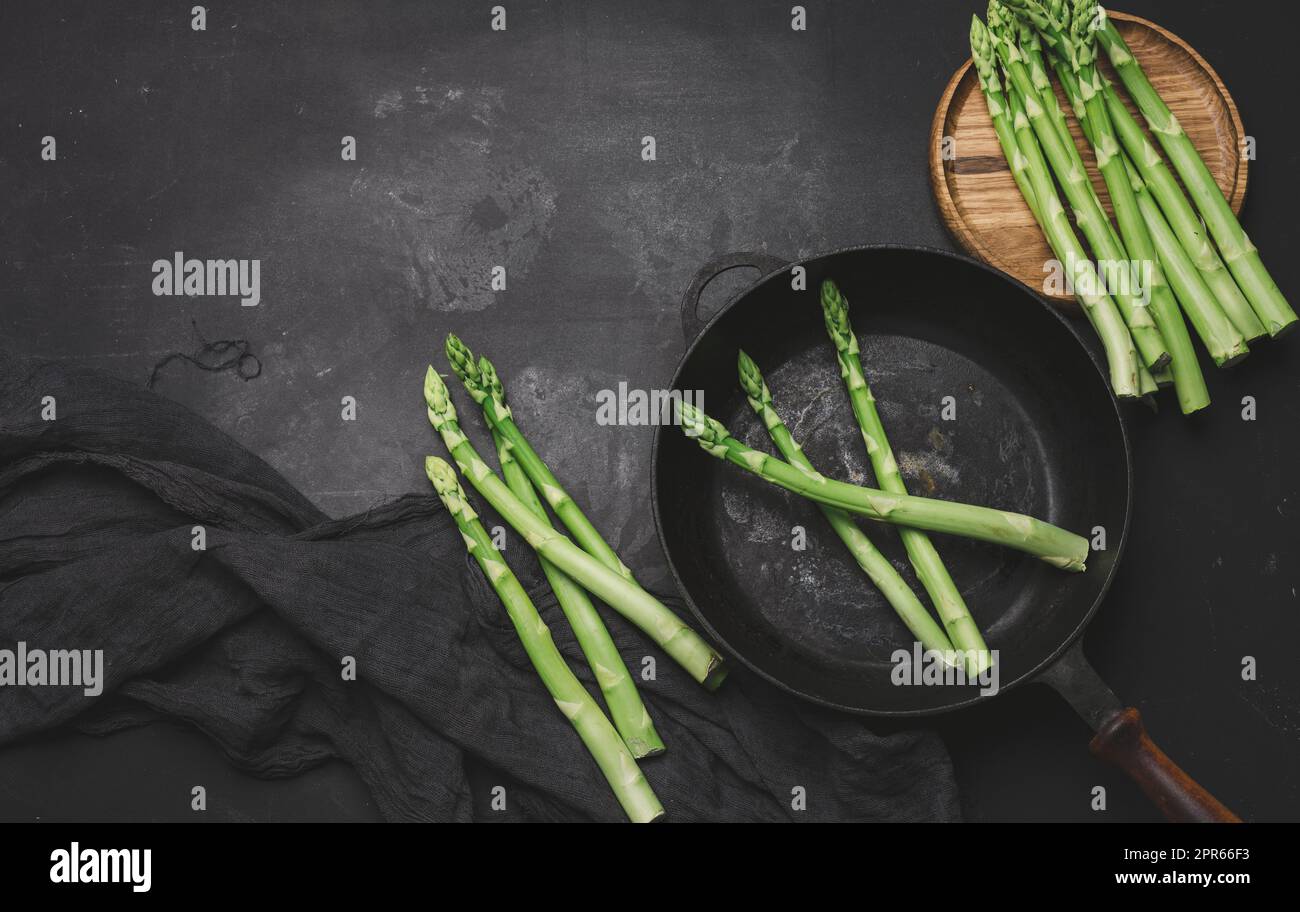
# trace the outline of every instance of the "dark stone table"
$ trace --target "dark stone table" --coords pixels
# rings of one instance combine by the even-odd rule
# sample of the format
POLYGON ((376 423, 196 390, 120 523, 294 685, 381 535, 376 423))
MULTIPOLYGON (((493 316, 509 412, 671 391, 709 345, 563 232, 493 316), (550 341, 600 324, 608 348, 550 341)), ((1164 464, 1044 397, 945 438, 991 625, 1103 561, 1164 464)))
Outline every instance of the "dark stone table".
MULTIPOLYGON (((155 389, 196 409, 267 460, 334 516, 427 488, 419 458, 437 447, 420 414, 419 377, 450 329, 495 358, 540 449, 647 583, 668 585, 648 509, 649 427, 593 428, 595 390, 666 385, 682 348, 677 302, 699 265, 721 252, 756 249, 787 258, 885 240, 951 248, 928 191, 925 148, 935 102, 966 51, 969 1, 808 2, 808 30, 792 31, 789 2, 507 2, 507 30, 490 30, 490 3, 209 3, 205 31, 192 31, 188 7, 118 2, 5 4, 0 14, 0 84, 5 85, 0 150, 0 339, 26 353, 94 365, 143 383, 170 352, 194 352, 206 340, 244 339, 262 367, 253 381, 172 360, 157 373, 155 389), (151 263, 174 255, 261 259, 261 303, 153 296, 151 263), (40 159, 43 136, 56 137, 57 161, 40 159), (356 397, 357 420, 341 421, 342 397, 356 397), (342 137, 356 137, 356 161, 341 159, 342 137), (491 290, 490 271, 505 266, 507 289, 491 290), (640 157, 645 135, 655 136, 656 161, 640 157)), ((1244 817, 1300 818, 1300 687, 1296 452, 1300 451, 1300 342, 1260 346, 1241 368, 1210 375, 1213 411, 1191 419, 1130 409, 1137 473, 1136 513, 1127 559, 1085 646, 1119 696, 1139 707, 1163 747, 1244 817), (1257 397, 1258 421, 1241 421, 1241 397, 1257 397), (1258 681, 1240 679, 1243 656, 1258 660, 1258 681)), ((66 733, 0 751, 0 817, 190 819, 189 787, 207 785, 211 819, 374 818, 373 804, 349 769, 331 765, 286 782, 259 782, 233 770, 197 732, 159 725, 99 740, 66 733)), ((953 751, 966 813, 973 819, 1154 820, 1138 791, 1090 759, 1086 726, 1046 688, 1027 687, 968 714, 934 720, 953 751), (1090 788, 1109 786, 1109 811, 1090 811, 1090 788)), ((1200 49, 1230 85, 1258 149, 1244 221, 1281 285, 1300 298, 1294 202, 1300 192, 1300 140, 1281 64, 1294 55, 1291 32, 1241 18, 1241 3, 1135 0, 1124 8, 1158 20, 1200 49)), ((751 272, 709 289, 718 301, 754 277, 751 272)))

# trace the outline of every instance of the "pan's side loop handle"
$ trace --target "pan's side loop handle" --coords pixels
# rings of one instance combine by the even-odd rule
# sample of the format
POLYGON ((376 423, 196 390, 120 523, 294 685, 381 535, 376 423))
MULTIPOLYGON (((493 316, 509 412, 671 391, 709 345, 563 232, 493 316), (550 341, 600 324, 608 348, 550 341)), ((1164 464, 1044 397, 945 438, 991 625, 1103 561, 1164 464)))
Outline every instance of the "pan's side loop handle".
POLYGON ((1114 715, 1102 725, 1090 743, 1090 750, 1094 755, 1125 772, 1157 806, 1168 819, 1174 822, 1239 823, 1240 819, 1194 780, 1166 755, 1149 737, 1138 710, 1130 707, 1114 715))
POLYGON ((761 275, 767 275, 789 265, 790 260, 760 252, 734 252, 712 259, 700 268, 685 293, 681 307, 681 320, 685 341, 689 347, 707 323, 699 316, 698 309, 701 295, 710 282, 731 269, 746 267, 757 269, 761 275))
POLYGON ((1171 822, 1205 822, 1240 823, 1240 819, 1179 767, 1150 739, 1137 709, 1124 707, 1083 655, 1081 644, 1076 641, 1040 679, 1064 697, 1096 732, 1090 744, 1093 755, 1126 773, 1171 822))

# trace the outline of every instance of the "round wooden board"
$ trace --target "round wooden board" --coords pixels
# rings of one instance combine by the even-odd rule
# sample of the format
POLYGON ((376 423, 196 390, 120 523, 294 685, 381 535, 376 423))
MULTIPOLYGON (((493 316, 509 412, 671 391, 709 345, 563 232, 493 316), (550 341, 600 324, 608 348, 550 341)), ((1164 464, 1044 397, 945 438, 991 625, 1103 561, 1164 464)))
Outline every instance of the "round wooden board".
MULTIPOLYGON (((943 94, 931 127, 929 162, 932 189, 947 228, 967 252, 1043 293, 1045 263, 1054 257, 1011 175, 993 128, 975 70, 969 60, 954 75, 943 94)), ((1235 103, 1213 68, 1184 41, 1146 19, 1118 12, 1108 13, 1161 95, 1198 149, 1235 212, 1240 212, 1247 190, 1247 162, 1239 152, 1245 132, 1235 103)), ((1053 82, 1102 203, 1111 214, 1110 202, 1090 146, 1085 142, 1058 83, 1053 82)), ((1100 56, 1104 74, 1117 86, 1121 85, 1103 51, 1100 56)), ((1048 296, 1066 309, 1079 310, 1072 296, 1048 296)), ((1121 95, 1144 127, 1145 122, 1121 87, 1121 95)))

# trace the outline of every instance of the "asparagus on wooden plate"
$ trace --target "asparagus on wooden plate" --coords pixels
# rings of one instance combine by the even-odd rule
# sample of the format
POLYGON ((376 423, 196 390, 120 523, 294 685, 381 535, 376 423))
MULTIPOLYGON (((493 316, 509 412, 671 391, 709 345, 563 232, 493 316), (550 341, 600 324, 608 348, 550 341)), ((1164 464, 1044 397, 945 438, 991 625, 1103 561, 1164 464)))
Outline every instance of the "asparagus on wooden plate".
POLYGON ((1113 66, 1195 202, 1237 283, 1271 336, 1276 336, 1294 327, 1298 317, 1264 266, 1257 249, 1245 233, 1207 167, 1175 116, 1158 94, 1120 33, 1094 0, 1082 4, 1093 11, 1091 23, 1113 66))
MULTIPOLYGON (((484 462, 459 426, 457 414, 444 381, 430 365, 425 376, 424 393, 430 421, 460 469, 503 519, 536 551, 593 594, 599 597, 648 635, 698 681, 711 689, 718 687, 727 671, 719 654, 664 605, 637 584, 587 553, 534 514, 484 462)), ((518 459, 521 453, 516 447, 511 453, 518 459)))
MULTIPOLYGON (((1178 302, 1166 278, 1153 240, 1137 198, 1139 179, 1127 163, 1102 97, 1102 80, 1095 65, 1096 49, 1085 27, 1086 20, 1077 16, 1072 24, 1073 53, 1054 53, 1057 72, 1086 138, 1092 146, 1114 209, 1121 239, 1145 278, 1153 316, 1172 357, 1172 376, 1182 413, 1189 414, 1210 405, 1210 398, 1178 302)), ((1049 81, 1039 92, 1056 97, 1049 81)))
MULTIPOLYGON (((848 304, 833 281, 827 280, 822 283, 820 297, 826 330, 837 352, 837 360, 877 483, 883 491, 907 495, 907 491, 861 364, 859 346, 849 318, 848 304)), ((923 531, 902 527, 899 534, 918 578, 928 593, 952 641, 960 650, 977 657, 976 673, 989 663, 987 646, 961 594, 929 537, 923 531)))
POLYGON ((651 822, 663 816, 663 808, 623 740, 592 697, 574 675, 553 642, 550 632, 523 588, 495 547, 468 501, 453 468, 443 460, 430 456, 425 463, 426 474, 459 528, 469 552, 475 559, 500 598, 530 660, 556 704, 572 725, 597 763, 626 814, 634 822, 651 822))
MULTIPOLYGON (((1241 342, 1235 343, 1230 334, 1216 340, 1216 347, 1229 353, 1225 362, 1234 364, 1248 353, 1247 344, 1267 335, 1266 330, 1247 301, 1206 233, 1204 226, 1184 194, 1175 177, 1121 99, 1113 85, 1107 82, 1103 88, 1107 110, 1130 160, 1138 170, 1178 239, 1185 254, 1194 264, 1217 309, 1230 321, 1241 342)), ((1208 307, 1201 302, 1198 307, 1204 312, 1208 307)), ((1216 348, 1207 346, 1213 357, 1216 348)))
MULTIPOLYGON (((1076 220, 1099 261, 1113 265, 1126 264, 1129 259, 1098 200, 1085 171, 1075 166, 1069 151, 1038 98, 1023 55, 1018 45, 1016 25, 994 5, 990 7, 990 20, 987 32, 1011 84, 1020 95, 1031 127, 1076 216, 1076 220)), ((1170 360, 1170 354, 1143 299, 1124 283, 1117 283, 1109 290, 1130 330, 1143 365, 1149 368, 1161 367, 1170 360)))
POLYGON ((949 533, 1023 550, 1055 566, 1077 572, 1084 571, 1089 548, 1087 539, 1032 517, 1008 511, 882 491, 828 479, 816 471, 796 466, 755 450, 731 436, 725 426, 685 401, 676 403, 682 431, 709 454, 732 463, 768 481, 807 498, 882 522, 941 533, 949 533))
POLYGON ((1113 300, 1106 294, 1095 267, 1075 235, 1052 181, 1051 173, 1019 99, 1011 99, 1019 105, 1013 108, 1002 86, 995 60, 991 34, 977 17, 972 17, 970 40, 973 60, 987 105, 1000 142, 1023 193, 1027 187, 1026 201, 1039 222, 1056 256, 1070 272, 1071 283, 1082 308, 1097 332, 1106 354, 1112 388, 1117 396, 1128 398, 1139 396, 1138 367, 1133 340, 1113 300))
MULTIPOLYGON (((858 527, 850 513, 837 507, 819 503, 820 510, 860 567, 881 592, 910 631, 925 648, 946 656, 954 652, 953 644, 890 562, 858 527)), ((751 407, 763 423, 778 451, 794 467, 813 472, 813 466, 776 411, 770 391, 758 367, 744 351, 738 353, 738 370, 741 386, 751 407)), ((978 655, 968 655, 966 665, 971 674, 977 674, 984 664, 978 655)))

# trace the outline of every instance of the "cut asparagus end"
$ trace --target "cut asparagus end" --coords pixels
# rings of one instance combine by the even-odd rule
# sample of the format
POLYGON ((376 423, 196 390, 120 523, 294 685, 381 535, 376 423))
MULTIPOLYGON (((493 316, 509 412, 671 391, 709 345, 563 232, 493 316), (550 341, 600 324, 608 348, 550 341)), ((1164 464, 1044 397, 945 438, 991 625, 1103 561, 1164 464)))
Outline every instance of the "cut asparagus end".
POLYGON ((725 680, 730 670, 721 657, 715 656, 711 661, 705 677, 701 683, 706 690, 713 691, 717 689, 725 680))

